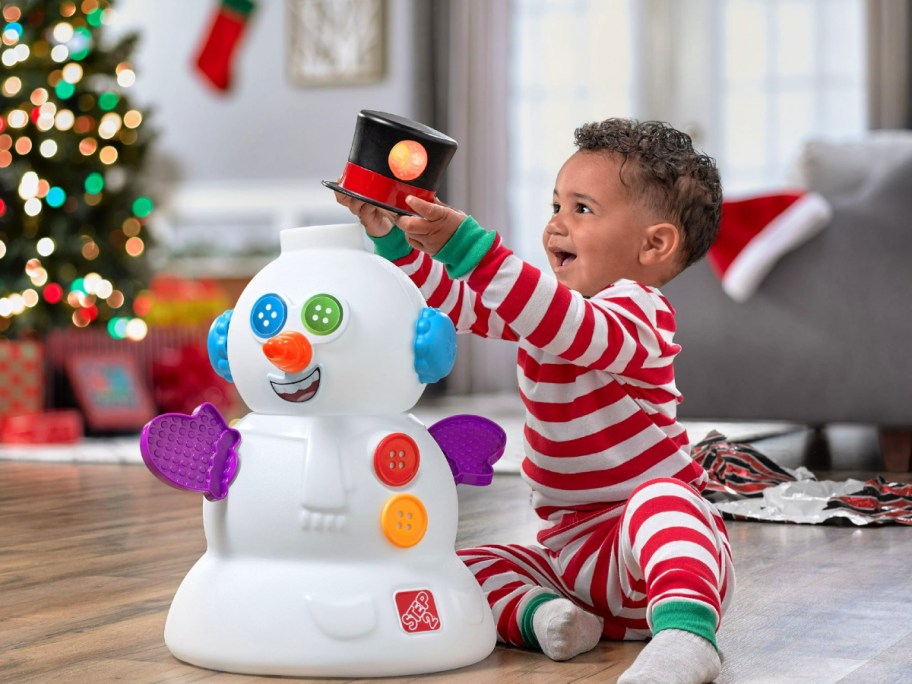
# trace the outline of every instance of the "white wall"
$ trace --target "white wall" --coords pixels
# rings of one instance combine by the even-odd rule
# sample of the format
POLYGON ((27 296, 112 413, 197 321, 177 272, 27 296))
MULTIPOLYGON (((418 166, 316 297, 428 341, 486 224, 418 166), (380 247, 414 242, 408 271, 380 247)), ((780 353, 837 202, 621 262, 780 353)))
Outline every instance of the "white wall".
POLYGON ((227 95, 218 94, 195 72, 194 58, 218 3, 214 0, 119 0, 109 35, 138 29, 142 37, 133 58, 138 77, 131 94, 137 104, 149 110, 147 122, 159 132, 154 155, 164 155, 176 163, 180 180, 191 184, 230 181, 300 181, 308 183, 338 176, 346 161, 358 111, 374 108, 411 117, 415 106, 413 18, 413 0, 388 0, 387 25, 387 77, 378 84, 354 87, 299 88, 289 82, 286 65, 289 39, 286 0, 259 0, 234 59, 234 85, 227 95))

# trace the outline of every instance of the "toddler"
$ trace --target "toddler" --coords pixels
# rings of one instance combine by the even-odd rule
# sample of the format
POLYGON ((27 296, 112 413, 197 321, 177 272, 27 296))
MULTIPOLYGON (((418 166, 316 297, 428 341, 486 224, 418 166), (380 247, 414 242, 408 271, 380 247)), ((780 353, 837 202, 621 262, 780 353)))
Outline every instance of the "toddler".
POLYGON ((706 254, 718 231, 722 193, 715 161, 694 151, 690 137, 663 123, 611 119, 584 125, 575 132, 576 151, 562 166, 555 182, 552 215, 541 236, 552 274, 547 274, 515 257, 498 236, 458 210, 412 197, 407 201, 418 217, 398 216, 337 192, 337 200, 359 217, 380 255, 394 262, 420 287, 428 302, 450 316, 459 332, 518 341, 518 384, 526 410, 522 475, 532 489, 532 504, 542 523, 535 545, 490 545, 458 552, 480 583, 491 606, 500 642, 542 651, 553 660, 565 660, 594 648, 600 639, 652 639, 618 681, 698 684, 712 681, 722 669, 715 634, 735 588, 730 546, 721 517, 700 495, 707 475, 691 458, 687 433, 675 417, 681 397, 673 379, 675 312, 658 288, 706 254))

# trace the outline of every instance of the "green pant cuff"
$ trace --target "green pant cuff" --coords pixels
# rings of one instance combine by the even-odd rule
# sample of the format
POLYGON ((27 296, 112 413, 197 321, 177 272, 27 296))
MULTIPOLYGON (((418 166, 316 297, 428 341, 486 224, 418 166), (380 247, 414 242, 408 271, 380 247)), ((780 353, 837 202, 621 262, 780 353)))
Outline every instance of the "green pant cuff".
POLYGON ((711 608, 704 604, 693 601, 678 600, 664 602, 658 605, 652 610, 650 623, 654 635, 665 629, 677 629, 693 633, 706 639, 717 649, 716 634, 717 623, 716 614, 711 608))
POLYGON ((524 608, 519 623, 520 632, 523 640, 527 647, 531 649, 540 650, 540 645, 534 632, 533 623, 534 614, 540 606, 549 601, 559 598, 558 595, 550 593, 542 593, 530 599, 524 608))

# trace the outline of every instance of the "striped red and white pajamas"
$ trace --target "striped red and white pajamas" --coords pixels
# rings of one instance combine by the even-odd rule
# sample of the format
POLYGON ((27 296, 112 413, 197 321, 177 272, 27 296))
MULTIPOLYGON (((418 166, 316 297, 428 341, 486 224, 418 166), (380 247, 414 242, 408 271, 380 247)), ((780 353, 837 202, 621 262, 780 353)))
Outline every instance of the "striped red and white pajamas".
POLYGON ((691 630, 711 639, 732 593, 734 580, 729 541, 720 515, 700 496, 707 474, 691 458, 687 433, 675 417, 680 396, 674 384, 673 360, 681 348, 673 342, 675 312, 657 289, 623 279, 588 299, 514 256, 499 239, 468 218, 460 228, 464 244, 478 244, 480 236, 489 236, 490 248, 459 278, 451 277, 444 264, 414 249, 394 261, 422 291, 429 304, 449 315, 460 332, 518 341, 518 382, 526 413, 522 475, 532 488, 532 504, 543 523, 535 545, 494 545, 460 551, 460 555, 478 579, 492 607, 501 641, 517 645, 534 645, 526 610, 548 595, 565 597, 605 620, 603 636, 615 639, 643 639, 668 626, 686 628, 695 613, 704 625, 691 630))

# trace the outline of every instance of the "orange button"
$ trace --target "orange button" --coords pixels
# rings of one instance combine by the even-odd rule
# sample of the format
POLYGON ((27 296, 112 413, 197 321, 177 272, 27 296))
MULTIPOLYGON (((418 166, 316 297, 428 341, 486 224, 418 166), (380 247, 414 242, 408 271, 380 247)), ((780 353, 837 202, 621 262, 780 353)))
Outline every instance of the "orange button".
POLYGON ((426 510, 418 498, 409 494, 402 494, 391 498, 384 507, 381 516, 381 526, 385 535, 390 542, 399 547, 407 548, 415 545, 421 541, 427 529, 428 520, 426 510))
POLYGON ((393 433, 382 439, 375 451, 374 458, 374 465, 377 475, 385 484, 395 487, 403 486, 412 480, 417 473, 420 462, 420 456, 418 446, 411 437, 403 433, 393 433))

